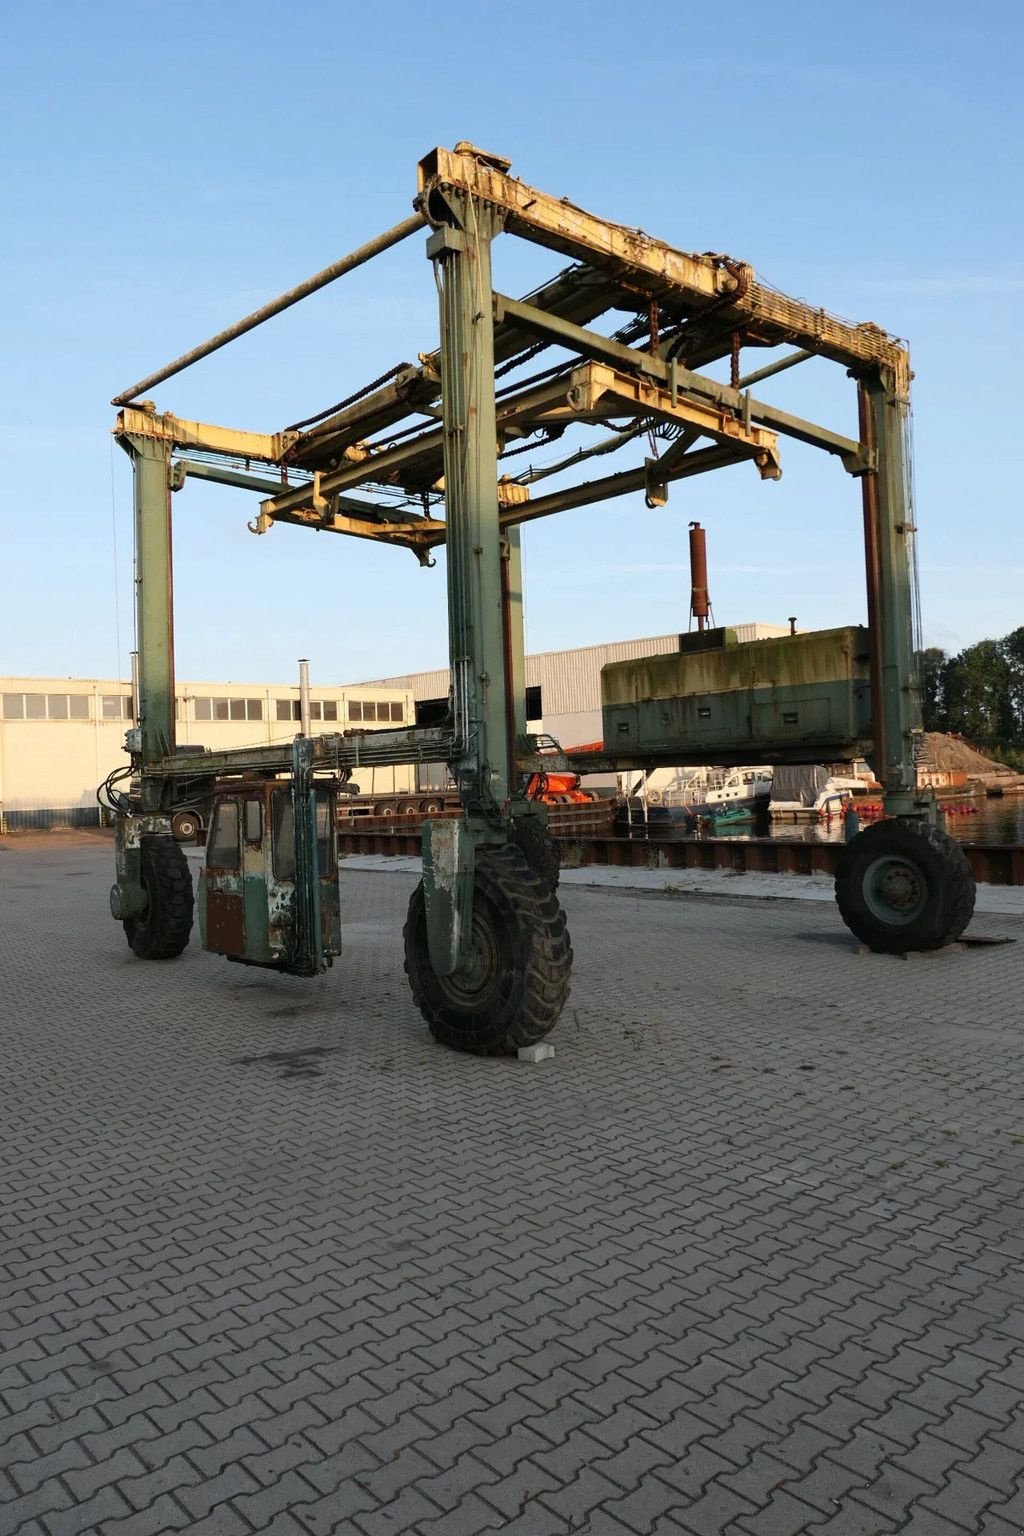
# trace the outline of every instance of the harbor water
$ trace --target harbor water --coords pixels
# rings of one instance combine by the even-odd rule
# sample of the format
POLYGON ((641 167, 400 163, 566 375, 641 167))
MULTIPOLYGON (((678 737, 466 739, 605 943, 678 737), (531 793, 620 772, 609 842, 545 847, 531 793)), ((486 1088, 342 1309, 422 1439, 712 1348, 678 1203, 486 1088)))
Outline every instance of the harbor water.
MULTIPOLYGON (((960 842, 1005 846, 1024 845, 1024 794, 990 798, 982 795, 943 802, 947 829, 951 836, 960 842)), ((815 822, 793 822, 769 819, 766 809, 758 809, 755 820, 730 827, 727 823, 697 831, 687 831, 681 822, 672 821, 652 808, 648 827, 649 835, 658 840, 700 840, 707 837, 741 839, 770 837, 775 840, 807 842, 844 842, 844 824, 842 815, 815 822)), ((633 837, 644 835, 642 819, 634 812, 633 837)), ((863 817, 861 827, 869 825, 874 818, 863 817)))

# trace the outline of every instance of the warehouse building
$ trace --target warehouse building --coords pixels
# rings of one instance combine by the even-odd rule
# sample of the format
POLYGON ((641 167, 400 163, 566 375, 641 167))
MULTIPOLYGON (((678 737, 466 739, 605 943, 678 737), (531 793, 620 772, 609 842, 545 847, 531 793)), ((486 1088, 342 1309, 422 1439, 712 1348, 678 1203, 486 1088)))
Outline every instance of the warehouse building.
MULTIPOLYGON (((0 677, 0 830, 60 825, 97 825, 100 816, 95 790, 111 770, 127 765, 123 734, 135 721, 131 683, 119 680, 0 677)), ((178 683, 176 691, 177 738, 180 745, 203 745, 212 750, 288 741, 297 734, 299 718, 299 688, 288 684, 178 683)), ((378 686, 314 687, 311 692, 311 732, 403 726, 414 718, 414 702, 408 689, 378 686)), ((361 771, 357 777, 363 792, 384 794, 415 788, 415 769, 386 767, 361 771)))
MULTIPOLYGON (((100 817, 94 791, 112 769, 126 765, 124 734, 135 720, 131 683, 106 679, 67 679, 0 677, 0 830, 57 825, 96 825, 100 817)), ((547 732, 568 749, 601 740, 600 673, 605 663, 678 651, 678 633, 531 655, 526 658, 528 720, 532 732, 547 732)), ((221 749, 287 741, 297 733, 300 695, 296 684, 179 683, 176 692, 177 743, 221 749)), ((449 670, 445 668, 352 685, 312 688, 311 728, 312 732, 437 723, 448 709, 449 670)), ((356 776, 362 793, 382 795, 444 786, 444 764, 361 770, 356 776)), ((788 627, 757 623, 735 626, 738 641, 773 638, 789 633, 788 627)), ((591 777, 590 784, 614 784, 614 779, 591 777)))

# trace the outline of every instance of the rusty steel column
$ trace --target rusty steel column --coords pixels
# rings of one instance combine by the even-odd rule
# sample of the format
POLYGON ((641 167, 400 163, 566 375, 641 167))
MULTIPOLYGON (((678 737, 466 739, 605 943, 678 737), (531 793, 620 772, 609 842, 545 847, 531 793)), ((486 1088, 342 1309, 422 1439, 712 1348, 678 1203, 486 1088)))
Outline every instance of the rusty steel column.
MULTIPOLYGON (((885 713, 883 707, 882 659, 883 647, 881 628, 880 576, 878 546, 879 504, 877 474, 869 472, 861 475, 868 629, 870 640, 870 670, 872 735, 875 760, 872 764, 877 780, 884 783, 886 758, 885 713)), ((868 394, 862 382, 858 386, 858 411, 860 440, 866 452, 872 453, 875 438, 873 418, 868 394)))
POLYGON ((690 616, 697 619, 698 630, 702 632, 706 629, 711 608, 708 586, 706 543, 705 531, 697 520, 689 524, 689 550, 691 577, 691 593, 690 616))

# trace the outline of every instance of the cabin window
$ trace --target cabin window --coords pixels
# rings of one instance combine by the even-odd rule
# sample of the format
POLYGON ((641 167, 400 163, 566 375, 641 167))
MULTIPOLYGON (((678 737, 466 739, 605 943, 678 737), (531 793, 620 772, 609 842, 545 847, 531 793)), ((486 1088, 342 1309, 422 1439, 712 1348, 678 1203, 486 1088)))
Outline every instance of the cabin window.
POLYGON ((316 790, 316 832, 318 869, 321 876, 332 874, 334 870, 335 854, 335 845, 333 819, 333 797, 328 790, 316 790))
POLYGON ((253 843, 261 842, 263 834, 263 809, 262 802, 258 799, 249 799, 245 801, 244 812, 244 837, 246 842, 253 843))
POLYGON ((296 876, 294 814, 290 789, 279 789, 274 792, 272 816, 273 828, 273 866, 275 875, 279 880, 294 881, 296 876))
POLYGON ((240 848, 238 804, 234 800, 221 802, 215 809, 207 850, 207 864, 211 867, 236 870, 240 867, 240 848))

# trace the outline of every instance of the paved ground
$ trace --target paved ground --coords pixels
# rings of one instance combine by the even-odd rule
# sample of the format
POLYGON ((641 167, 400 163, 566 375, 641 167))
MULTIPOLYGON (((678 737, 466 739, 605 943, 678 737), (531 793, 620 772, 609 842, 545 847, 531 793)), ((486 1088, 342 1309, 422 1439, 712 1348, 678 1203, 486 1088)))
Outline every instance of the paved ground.
MULTIPOLYGON (((248 972, 190 949, 178 963, 138 963, 105 913, 109 849, 54 844, 0 850, 0 1073, 0 1529, 4 1536, 185 1532, 463 1536, 479 1531, 641 1536, 648 1532, 951 1536, 965 1531, 1007 1536, 1024 1528, 1023 943, 914 962, 857 957, 830 906, 567 888, 577 976, 553 1061, 536 1067, 456 1057, 432 1045, 410 1004, 400 969, 400 926, 410 875, 346 872, 347 957, 327 978, 311 983, 248 972)), ((975 927, 992 936, 1020 931, 1019 917, 987 914, 975 927)))

